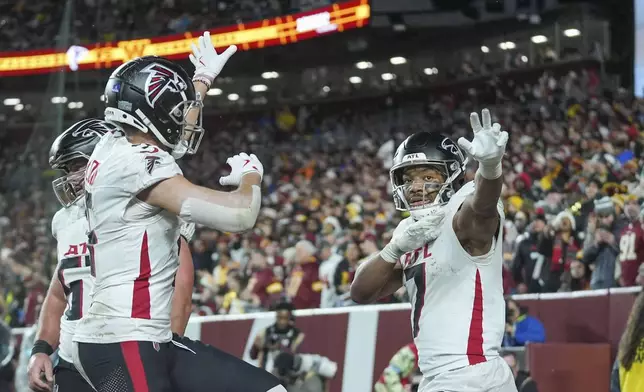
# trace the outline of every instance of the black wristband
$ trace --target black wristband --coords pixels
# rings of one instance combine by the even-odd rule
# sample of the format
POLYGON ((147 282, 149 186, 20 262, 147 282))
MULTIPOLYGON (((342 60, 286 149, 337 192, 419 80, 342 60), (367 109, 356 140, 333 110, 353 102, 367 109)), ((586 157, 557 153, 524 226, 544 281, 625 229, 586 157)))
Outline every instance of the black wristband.
POLYGON ((48 355, 52 355, 54 351, 52 347, 47 341, 43 340, 36 340, 31 351, 32 356, 38 353, 44 353, 48 355))

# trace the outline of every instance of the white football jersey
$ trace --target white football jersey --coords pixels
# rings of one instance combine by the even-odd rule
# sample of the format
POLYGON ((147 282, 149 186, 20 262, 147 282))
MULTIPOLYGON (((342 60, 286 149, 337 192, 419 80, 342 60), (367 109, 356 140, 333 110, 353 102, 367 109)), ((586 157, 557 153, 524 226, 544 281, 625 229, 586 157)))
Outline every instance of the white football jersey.
POLYGON ((170 315, 175 275, 178 265, 180 225, 179 218, 173 214, 143 202, 136 197, 140 192, 161 181, 182 173, 175 161, 168 153, 155 146, 143 144, 133 145, 123 136, 117 133, 111 133, 104 136, 97 145, 88 163, 85 180, 87 218, 90 232, 90 250, 92 257, 92 273, 95 278, 95 285, 90 307, 77 327, 74 341, 93 343, 112 343, 126 341, 146 341, 167 342, 171 340, 170 315))
POLYGON ((80 199, 75 204, 57 211, 52 220, 52 234, 57 241, 57 257, 58 263, 57 276, 63 288, 68 303, 65 311, 61 319, 61 326, 59 342, 59 356, 68 362, 72 363, 72 340, 78 320, 86 313, 90 303, 90 294, 93 288, 93 280, 90 273, 90 261, 88 243, 88 230, 84 206, 84 199, 80 199))
MULTIPOLYGON (((432 377, 443 372, 478 363, 497 357, 505 329, 505 306, 502 283, 502 249, 501 242, 504 219, 503 206, 499 203, 500 228, 490 252, 486 255, 473 257, 463 249, 453 229, 453 218, 467 196, 474 192, 474 182, 468 182, 445 204, 446 214, 440 236, 432 243, 402 256, 400 262, 404 270, 404 283, 412 305, 411 320, 413 337, 419 353, 419 367, 425 377, 432 377)), ((412 221, 408 217, 395 230, 401 230, 412 221)))

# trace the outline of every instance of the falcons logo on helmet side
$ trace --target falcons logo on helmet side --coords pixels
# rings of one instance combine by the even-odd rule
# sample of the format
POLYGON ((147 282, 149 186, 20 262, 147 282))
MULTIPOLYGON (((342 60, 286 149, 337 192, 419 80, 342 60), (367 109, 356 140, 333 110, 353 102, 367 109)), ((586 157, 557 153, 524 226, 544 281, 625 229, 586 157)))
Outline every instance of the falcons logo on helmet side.
POLYGON ((109 132, 116 130, 116 127, 111 127, 103 121, 95 119, 89 119, 91 120, 86 120, 79 124, 78 128, 71 133, 72 137, 81 137, 85 138, 96 137, 100 137, 109 132))
POLYGON ((157 101, 160 98, 164 92, 168 90, 174 93, 181 93, 185 101, 185 95, 183 95, 183 91, 187 89, 187 84, 177 73, 166 67, 157 63, 152 63, 141 71, 143 73, 148 73, 149 75, 145 84, 146 96, 146 100, 149 105, 154 108, 157 101))

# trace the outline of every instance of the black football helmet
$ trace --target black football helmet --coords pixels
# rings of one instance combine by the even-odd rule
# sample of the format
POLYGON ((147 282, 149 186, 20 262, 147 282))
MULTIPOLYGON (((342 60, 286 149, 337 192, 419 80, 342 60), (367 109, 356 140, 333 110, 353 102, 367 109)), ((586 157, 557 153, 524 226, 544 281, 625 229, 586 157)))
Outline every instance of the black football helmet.
POLYGON ((109 132, 120 130, 117 126, 103 120, 90 118, 77 122, 66 130, 55 139, 50 149, 49 158, 49 163, 52 169, 61 170, 64 174, 52 182, 54 192, 58 200, 65 207, 69 207, 84 195, 84 174, 90 156, 101 137, 109 132))
POLYGON ((467 160, 458 146, 449 138, 441 134, 423 131, 413 134, 403 141, 397 149, 393 159, 393 164, 390 170, 390 177, 393 190, 394 203, 398 210, 409 211, 414 219, 420 219, 435 206, 445 204, 460 188, 464 183, 464 176, 467 160), (425 183, 425 189, 432 187, 437 190, 435 198, 417 207, 413 207, 408 199, 406 185, 403 180, 404 169, 415 166, 429 166, 443 173, 445 180, 442 184, 425 183))
POLYGON ((197 99, 195 90, 189 75, 182 67, 168 60, 155 56, 145 56, 128 61, 117 68, 109 78, 104 92, 106 105, 105 120, 113 122, 127 124, 145 133, 151 131, 154 136, 176 159, 186 154, 194 154, 199 147, 203 134, 201 111, 202 105, 201 99, 197 99))

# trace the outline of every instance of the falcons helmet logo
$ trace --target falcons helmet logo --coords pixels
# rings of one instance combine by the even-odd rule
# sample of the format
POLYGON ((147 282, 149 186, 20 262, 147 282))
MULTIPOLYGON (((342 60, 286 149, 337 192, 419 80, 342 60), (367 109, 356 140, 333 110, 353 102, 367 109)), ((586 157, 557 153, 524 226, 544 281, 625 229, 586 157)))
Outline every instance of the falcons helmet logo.
POLYGON ((148 73, 149 75, 145 84, 146 96, 146 100, 149 105, 154 108, 157 101, 165 91, 169 91, 181 94, 183 100, 187 99, 184 91, 186 90, 187 86, 186 82, 176 73, 168 68, 157 63, 152 63, 141 71, 143 73, 148 73))
POLYGON ((72 137, 84 137, 82 138, 100 137, 107 133, 113 130, 109 128, 101 121, 92 119, 93 120, 87 120, 77 129, 72 132, 72 137))

